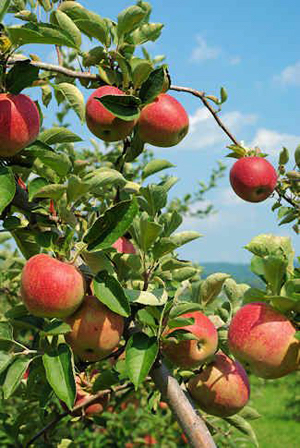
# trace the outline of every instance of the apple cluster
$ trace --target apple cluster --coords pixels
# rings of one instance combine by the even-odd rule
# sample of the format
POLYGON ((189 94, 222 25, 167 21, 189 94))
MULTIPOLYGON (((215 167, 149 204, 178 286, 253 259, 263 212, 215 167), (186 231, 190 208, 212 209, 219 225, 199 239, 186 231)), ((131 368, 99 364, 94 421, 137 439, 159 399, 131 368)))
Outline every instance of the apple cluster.
POLYGON ((237 312, 231 321, 228 332, 228 345, 231 353, 236 359, 232 358, 218 349, 218 335, 217 330, 210 319, 201 312, 197 311, 183 314, 180 318, 194 318, 194 324, 165 330, 162 348, 163 353, 175 366, 186 369, 196 369, 195 373, 189 380, 187 387, 194 400, 201 409, 209 414, 220 417, 228 417, 237 413, 246 405, 250 397, 250 384, 245 368, 256 376, 267 379, 274 379, 282 377, 299 369, 300 363, 300 342, 296 338, 296 330, 288 318, 264 302, 253 302, 243 306, 237 312), (184 330, 192 335, 193 339, 177 341, 171 336, 179 330, 184 330))

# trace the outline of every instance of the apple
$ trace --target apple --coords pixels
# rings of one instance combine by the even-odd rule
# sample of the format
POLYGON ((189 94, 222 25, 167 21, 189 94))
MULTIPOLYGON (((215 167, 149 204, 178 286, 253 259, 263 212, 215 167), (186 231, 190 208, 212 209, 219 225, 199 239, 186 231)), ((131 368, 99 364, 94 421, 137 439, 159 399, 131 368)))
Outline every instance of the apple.
POLYGON ((0 133, 1 137, 0 142, 0 157, 11 157, 36 140, 39 133, 40 123, 40 116, 36 105, 27 95, 21 94, 16 95, 7 93, 0 93, 0 133))
POLYGON ((71 264, 57 260, 46 254, 37 254, 29 259, 26 263, 22 271, 21 282, 21 296, 24 303, 29 312, 35 316, 64 318, 74 313, 81 303, 84 297, 85 291, 85 279, 77 268, 71 264))
POLYGON ((88 99, 86 106, 86 120, 89 130, 97 137, 107 142, 112 142, 122 140, 130 134, 135 124, 135 120, 126 121, 115 116, 102 105, 100 101, 94 98, 100 98, 105 95, 124 95, 124 92, 113 86, 102 86, 95 90, 88 99))
POLYGON ((144 142, 160 147, 170 147, 178 144, 187 134, 189 127, 189 118, 184 108, 176 99, 169 95, 164 93, 157 96, 153 102, 145 106, 142 110, 137 124, 138 126, 138 133, 140 137, 144 142))
POLYGON ((250 387, 248 378, 244 369, 240 363, 231 359, 222 352, 218 352, 215 356, 214 361, 205 367, 201 372, 190 379, 188 385, 188 389, 196 404, 204 411, 209 414, 220 417, 228 417, 237 413, 246 405, 250 397, 250 387))
POLYGON ((65 320, 71 327, 71 331, 65 335, 65 340, 71 347, 73 351, 81 360, 88 361, 98 361, 112 353, 119 343, 124 329, 124 318, 112 311, 102 303, 94 296, 86 296, 81 306, 73 315, 66 318, 65 320))
POLYGON ((237 311, 229 326, 228 339, 229 348, 232 353, 240 362, 245 363, 256 376, 268 379, 273 379, 282 377, 294 371, 298 368, 300 359, 300 343, 295 336, 296 330, 287 317, 276 310, 266 303, 262 302, 253 302, 245 305, 237 311))
POLYGON ((261 202, 271 195, 275 188, 277 183, 277 173, 273 166, 264 158, 255 156, 243 157, 236 161, 232 167, 230 173, 230 182, 233 189, 237 195, 246 201, 251 202, 261 202))
POLYGON ((181 318, 194 318, 194 323, 190 325, 167 329, 163 336, 172 335, 173 331, 181 330, 185 330, 193 334, 198 339, 190 340, 185 340, 178 342, 171 339, 165 338, 162 346, 163 352, 169 360, 173 362, 177 366, 185 368, 193 368, 202 364, 215 354, 218 344, 218 335, 215 327, 208 317, 199 311, 194 311, 178 316, 181 318))
POLYGON ((131 242, 131 241, 126 238, 123 236, 119 238, 118 238, 112 246, 114 248, 118 251, 116 252, 127 254, 136 254, 136 252, 135 248, 131 242))

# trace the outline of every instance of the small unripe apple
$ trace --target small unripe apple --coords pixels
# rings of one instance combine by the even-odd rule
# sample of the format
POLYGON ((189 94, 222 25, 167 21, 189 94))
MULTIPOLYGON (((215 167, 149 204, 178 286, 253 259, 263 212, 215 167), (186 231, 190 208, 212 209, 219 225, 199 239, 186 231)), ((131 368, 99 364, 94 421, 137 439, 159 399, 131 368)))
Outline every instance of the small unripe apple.
POLYGON ((171 336, 174 331, 181 330, 185 330, 193 334, 198 339, 190 340, 185 340, 178 342, 173 341, 166 338, 163 343, 163 353, 177 366, 184 368, 193 368, 199 366, 213 356, 217 349, 218 343, 218 335, 215 327, 208 317, 199 311, 194 311, 178 316, 181 318, 194 318, 194 323, 190 325, 170 329, 165 332, 164 336, 168 335, 171 336))
POLYGON ((123 237, 118 238, 112 246, 114 248, 118 251, 116 252, 127 254, 136 254, 136 252, 135 248, 131 242, 131 241, 126 238, 122 236, 123 237))
POLYGON ((188 389, 192 397, 202 410, 212 415, 220 417, 228 417, 237 413, 246 405, 250 397, 250 387, 248 378, 244 369, 239 362, 233 360, 223 353, 220 352, 216 354, 214 361, 205 367, 201 372, 190 379, 188 385, 188 389))
POLYGON ((119 118, 114 115, 103 106, 100 101, 94 98, 100 98, 105 95, 124 95, 124 92, 113 86, 102 86, 95 90, 90 96, 86 105, 86 120, 89 130, 97 137, 107 142, 112 142, 122 140, 130 134, 135 124, 135 120, 126 121, 119 118))
POLYGON ((22 271, 21 284, 21 296, 24 303, 30 313, 36 316, 64 318, 74 313, 81 303, 84 297, 85 291, 85 282, 83 277, 79 270, 73 265, 57 260, 46 254, 37 254, 29 259, 26 263, 22 271))
POLYGON ((36 105, 27 95, 21 94, 13 95, 15 94, 1 93, 0 98, 0 157, 9 157, 14 155, 30 144, 35 141, 39 133, 40 123, 40 116, 36 105))
POLYGON ((228 335, 228 344, 231 352, 240 362, 245 363, 256 376, 268 379, 273 379, 282 377, 295 370, 299 367, 300 357, 300 343, 295 336, 296 330, 288 318, 273 308, 269 304, 262 302, 253 302, 245 305, 237 311, 230 324, 228 335))
POLYGON ((183 106, 173 97, 167 94, 159 94, 153 102, 147 105, 142 110, 138 122, 138 133, 140 137, 144 142, 160 147, 169 147, 177 145, 187 134, 189 127, 189 118, 183 106))
POLYGON ((68 317, 65 321, 71 326, 71 331, 65 335, 65 340, 71 347, 73 351, 81 360, 90 361, 97 361, 112 353, 119 343, 123 332, 124 324, 124 318, 112 311, 102 303, 95 296, 86 296, 81 306, 73 315, 68 317))
POLYGON ((236 161, 232 167, 230 173, 230 182, 233 189, 237 195, 246 201, 251 202, 259 202, 263 201, 273 193, 277 183, 277 173, 273 166, 263 157, 252 156, 250 157, 243 157, 236 161))

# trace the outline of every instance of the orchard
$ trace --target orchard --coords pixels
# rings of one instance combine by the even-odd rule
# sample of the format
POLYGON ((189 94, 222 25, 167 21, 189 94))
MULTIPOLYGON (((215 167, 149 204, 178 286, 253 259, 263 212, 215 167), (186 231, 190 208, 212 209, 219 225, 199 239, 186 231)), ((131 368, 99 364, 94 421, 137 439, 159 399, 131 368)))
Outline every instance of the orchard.
MULTIPOLYGON (((229 140, 223 155, 233 162, 227 181, 235 193, 252 207, 268 198, 282 222, 298 235, 300 224, 300 145, 295 151, 279 148, 276 167, 258 147, 245 147, 221 120, 228 94, 222 86, 218 97, 190 87, 176 85, 163 57, 153 57, 143 45, 159 40, 164 25, 151 20, 151 3, 140 0, 123 10, 114 19, 101 17, 101 4, 95 4, 95 12, 86 8, 84 2, 53 0, 0 0, 0 236, 0 353, 0 447, 132 447, 147 446, 205 448, 239 446, 240 441, 260 445, 250 422, 259 417, 260 410, 251 406, 252 381, 254 377, 269 381, 296 374, 300 367, 300 269, 295 266, 295 252, 289 237, 260 233, 245 246, 252 255, 251 270, 261 281, 259 289, 238 283, 226 273, 217 272, 203 278, 198 264, 180 258, 176 250, 200 237, 197 232, 179 229, 192 204, 190 198, 170 200, 170 191, 177 181, 176 177, 161 173, 174 165, 166 159, 154 158, 153 147, 173 149, 188 136, 190 125, 188 115, 177 94, 193 96, 206 108, 229 140), (88 148, 77 147, 82 138, 67 121, 75 116, 92 138, 88 148), (40 45, 56 51, 57 64, 47 63, 37 53, 40 45), (44 118, 50 109, 55 115, 53 126, 44 127, 44 118)), ((198 199, 225 174, 221 163, 211 175, 210 184, 194 196, 198 199)))

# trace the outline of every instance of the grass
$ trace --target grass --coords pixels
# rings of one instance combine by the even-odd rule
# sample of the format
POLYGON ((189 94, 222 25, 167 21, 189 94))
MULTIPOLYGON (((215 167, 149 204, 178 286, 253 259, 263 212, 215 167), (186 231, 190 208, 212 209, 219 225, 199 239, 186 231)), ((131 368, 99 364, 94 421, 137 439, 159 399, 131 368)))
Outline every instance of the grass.
MULTIPOLYGON (((256 433, 260 448, 300 448, 300 408, 299 393, 300 377, 299 373, 293 373, 283 378, 275 380, 262 380, 252 376, 251 379, 252 391, 253 391, 250 405, 256 408, 262 417, 251 422, 252 426, 256 433), (298 405, 293 407, 289 406, 297 399, 297 386, 298 388, 298 405)), ((254 445, 249 444, 249 448, 254 445)))

